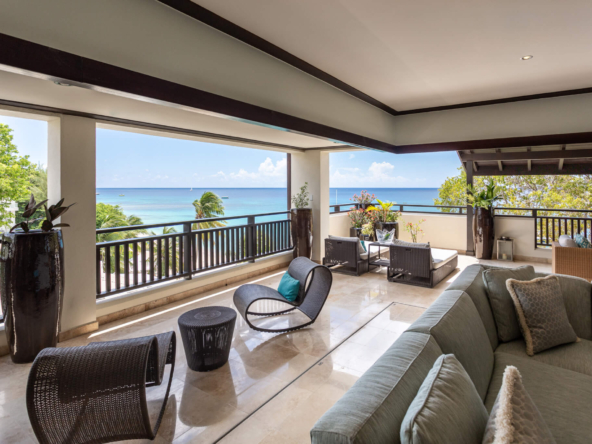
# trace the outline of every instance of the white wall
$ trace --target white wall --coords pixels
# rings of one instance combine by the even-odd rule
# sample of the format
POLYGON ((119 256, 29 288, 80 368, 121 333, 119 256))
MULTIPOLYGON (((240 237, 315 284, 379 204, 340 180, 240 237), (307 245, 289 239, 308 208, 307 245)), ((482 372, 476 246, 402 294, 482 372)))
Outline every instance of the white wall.
POLYGON ((96 125, 93 119, 69 116, 63 116, 49 121, 48 130, 48 193, 49 203, 54 204, 64 197, 66 205, 77 203, 56 222, 69 223, 70 227, 62 229, 64 241, 64 263, 65 277, 63 307, 61 326, 61 332, 95 322, 96 286, 95 262, 96 250, 96 203, 95 157, 96 125))
POLYGON ((295 68, 153 0, 111 0, 91 1, 69 0, 3 0, 0 18, 0 29, 6 34, 100 61, 296 116, 387 142, 392 142, 394 117, 331 86, 295 68))
POLYGON ((347 213, 339 213, 330 215, 329 232, 330 235, 344 237, 350 237, 350 231, 351 223, 347 213))
POLYGON ((297 194, 305 183, 308 183, 308 189, 312 196, 311 206, 313 211, 313 238, 312 259, 316 261, 321 261, 324 256, 324 239, 328 236, 330 228, 330 196, 329 181, 330 177, 329 162, 329 153, 318 150, 302 153, 295 153, 291 155, 291 189, 292 195, 297 194))
POLYGON ((534 259, 546 262, 550 262, 552 257, 552 250, 545 248, 535 248, 535 232, 534 219, 530 218, 524 218, 495 216, 495 228, 496 238, 503 236, 509 237, 514 240, 514 257, 518 256, 518 260, 526 258, 534 259))
POLYGON ((399 238, 406 241, 411 241, 411 235, 403 228, 407 222, 416 223, 421 220, 425 219, 421 226, 424 232, 424 236, 417 239, 418 242, 429 242, 432 247, 437 248, 458 250, 463 252, 466 251, 466 215, 449 215, 410 213, 403 213, 399 223, 399 238))

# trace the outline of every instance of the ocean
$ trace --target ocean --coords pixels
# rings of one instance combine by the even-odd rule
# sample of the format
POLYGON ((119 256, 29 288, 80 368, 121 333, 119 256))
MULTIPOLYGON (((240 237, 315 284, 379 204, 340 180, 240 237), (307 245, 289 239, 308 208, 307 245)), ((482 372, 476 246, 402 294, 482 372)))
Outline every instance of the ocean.
MULTIPOLYGON (((212 191, 224 198, 225 216, 233 216, 268 213, 287 210, 287 190, 283 188, 195 188, 191 190, 187 188, 97 188, 96 203, 105 203, 113 205, 119 205, 127 215, 134 215, 140 217, 145 224, 152 224, 192 220, 195 214, 192 202, 197 199, 206 191, 212 191)), ((399 204, 433 205, 433 199, 438 197, 438 188, 375 188, 366 190, 376 195, 379 200, 393 201, 399 204)), ((330 195, 330 204, 351 204, 350 198, 355 194, 359 195, 361 190, 356 188, 331 188, 330 195)), ((280 215, 257 218, 257 222, 283 219, 280 215)), ((229 225, 236 225, 246 223, 242 218, 233 222, 229 225)))

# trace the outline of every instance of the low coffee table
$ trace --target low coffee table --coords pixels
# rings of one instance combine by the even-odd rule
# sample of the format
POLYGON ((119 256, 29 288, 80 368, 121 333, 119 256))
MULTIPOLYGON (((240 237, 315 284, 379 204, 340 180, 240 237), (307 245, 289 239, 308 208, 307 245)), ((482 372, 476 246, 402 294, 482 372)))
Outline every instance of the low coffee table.
POLYGON ((228 360, 237 314, 233 309, 226 307, 213 306, 194 309, 181 315, 178 320, 181 335, 189 368, 195 371, 205 372, 216 369, 224 365, 228 360))

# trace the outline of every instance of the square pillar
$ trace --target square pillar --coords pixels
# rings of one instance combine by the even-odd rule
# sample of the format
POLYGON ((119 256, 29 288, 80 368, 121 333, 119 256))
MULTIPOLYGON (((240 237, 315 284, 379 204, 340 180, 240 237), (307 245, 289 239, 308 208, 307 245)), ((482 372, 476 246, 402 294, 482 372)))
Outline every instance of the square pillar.
POLYGON ((62 116, 50 121, 48 125, 48 204, 55 204, 63 197, 66 205, 77 203, 57 221, 71 225, 63 229, 64 249, 64 272, 65 276, 60 341, 98 328, 96 321, 96 275, 95 271, 96 249, 96 124, 93 119, 71 116, 62 116))
POLYGON ((291 155, 291 165, 290 184, 292 196, 298 193, 303 185, 308 181, 308 187, 312 197, 310 204, 313 210, 313 238, 312 259, 319 264, 324 256, 324 239, 328 237, 329 231, 330 204, 329 199, 330 195, 329 182, 330 177, 329 162, 329 153, 318 150, 311 151, 303 153, 296 153, 291 155))

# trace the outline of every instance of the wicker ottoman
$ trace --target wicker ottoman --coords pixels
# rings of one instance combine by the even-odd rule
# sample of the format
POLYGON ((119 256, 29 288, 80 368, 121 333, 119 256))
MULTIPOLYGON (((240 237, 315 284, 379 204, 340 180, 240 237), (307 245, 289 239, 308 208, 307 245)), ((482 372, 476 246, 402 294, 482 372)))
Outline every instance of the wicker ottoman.
POLYGON ((181 335, 189 368, 195 371, 205 372, 219 368, 227 362, 229 354, 237 315, 232 308, 213 306, 195 309, 183 314, 178 320, 181 335))

